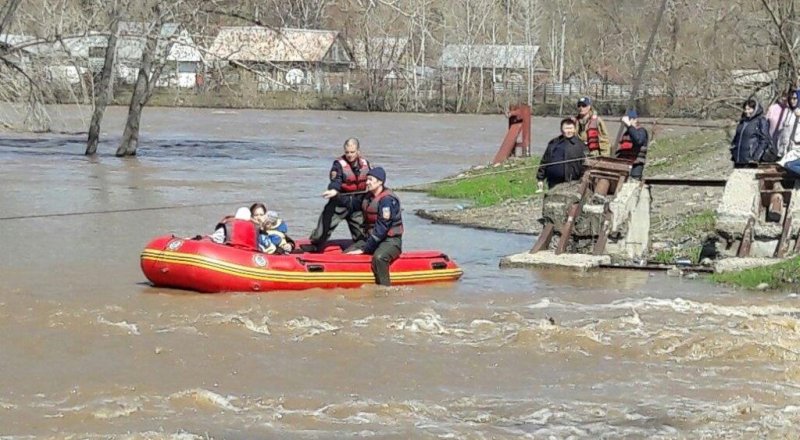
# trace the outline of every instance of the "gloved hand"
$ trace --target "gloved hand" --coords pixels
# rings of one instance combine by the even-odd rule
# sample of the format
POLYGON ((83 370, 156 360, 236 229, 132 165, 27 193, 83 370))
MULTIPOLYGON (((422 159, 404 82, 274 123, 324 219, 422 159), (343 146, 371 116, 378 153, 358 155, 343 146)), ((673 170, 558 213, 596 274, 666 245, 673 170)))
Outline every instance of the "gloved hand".
POLYGON ((544 188, 544 182, 542 181, 538 181, 537 186, 537 190, 534 192, 539 193, 543 192, 544 188))

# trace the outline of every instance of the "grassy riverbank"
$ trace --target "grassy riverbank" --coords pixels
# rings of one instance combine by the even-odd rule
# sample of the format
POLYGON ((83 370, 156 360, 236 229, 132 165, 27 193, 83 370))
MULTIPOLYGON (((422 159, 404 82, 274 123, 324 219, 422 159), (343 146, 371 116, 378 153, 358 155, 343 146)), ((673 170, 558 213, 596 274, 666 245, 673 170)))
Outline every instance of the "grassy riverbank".
MULTIPOLYGON (((499 166, 478 166, 431 186, 426 190, 430 195, 442 198, 463 199, 471 201, 478 207, 485 207, 498 205, 509 200, 520 199, 536 195, 536 171, 540 160, 539 156, 528 158, 514 158, 499 166)), ((723 130, 702 130, 697 132, 680 136, 658 138, 650 145, 646 176, 655 176, 685 174, 696 174, 695 177, 705 177, 700 169, 717 159, 720 150, 727 150, 727 138, 723 130)), ((693 229, 693 222, 685 224, 675 225, 681 232, 693 229)), ((700 223, 706 224, 710 210, 702 213, 705 218, 695 219, 700 223)))
POLYGON ((751 289, 765 290, 768 289, 786 289, 796 287, 800 284, 800 257, 795 257, 777 264, 747 269, 739 271, 716 274, 712 275, 713 280, 720 283, 751 289))
POLYGON ((696 170, 696 178, 704 177, 703 169, 709 165, 709 161, 718 160, 720 155, 720 151, 727 152, 729 141, 727 133, 721 129, 709 129, 680 136, 662 137, 657 137, 651 144, 648 150, 648 162, 646 167, 645 176, 651 176, 666 175, 688 171, 696 170))
POLYGON ((520 199, 534 195, 537 187, 536 180, 536 172, 540 157, 530 157, 511 160, 500 166, 490 166, 471 169, 447 181, 433 185, 428 192, 435 197, 457 199, 464 199, 473 202, 475 206, 482 207, 494 206, 508 200, 520 199))

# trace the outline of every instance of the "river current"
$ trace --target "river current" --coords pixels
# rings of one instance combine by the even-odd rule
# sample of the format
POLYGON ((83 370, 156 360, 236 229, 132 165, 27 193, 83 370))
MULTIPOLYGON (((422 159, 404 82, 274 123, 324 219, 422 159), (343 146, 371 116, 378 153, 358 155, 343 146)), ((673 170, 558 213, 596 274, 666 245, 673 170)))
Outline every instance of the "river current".
MULTIPOLYGON (((87 108, 54 107, 54 134, 0 134, 0 217, 48 214, 41 218, 0 220, 0 438, 243 439, 413 438, 448 439, 530 438, 795 438, 800 415, 800 299, 794 294, 756 294, 715 286, 708 281, 671 278, 662 273, 616 271, 584 274, 551 270, 498 269, 500 257, 530 248, 534 237, 431 224, 412 215, 417 208, 453 207, 459 203, 402 191, 407 249, 441 249, 465 268, 460 282, 426 286, 208 295, 150 287, 139 268, 139 254, 150 238, 167 233, 186 235, 210 233, 217 220, 245 202, 264 201, 287 221, 292 236, 307 236, 321 211, 328 169, 346 137, 360 137, 365 157, 387 169, 389 187, 435 180, 492 158, 504 133, 505 122, 501 116, 470 116, 145 108, 139 156, 125 160, 113 157, 126 109, 109 108, 98 158, 83 157, 87 108), (71 216, 54 214, 172 206, 176 208, 71 216), (219 201, 221 206, 195 206, 219 201)), ((554 118, 534 122, 535 152, 558 130, 554 118)))

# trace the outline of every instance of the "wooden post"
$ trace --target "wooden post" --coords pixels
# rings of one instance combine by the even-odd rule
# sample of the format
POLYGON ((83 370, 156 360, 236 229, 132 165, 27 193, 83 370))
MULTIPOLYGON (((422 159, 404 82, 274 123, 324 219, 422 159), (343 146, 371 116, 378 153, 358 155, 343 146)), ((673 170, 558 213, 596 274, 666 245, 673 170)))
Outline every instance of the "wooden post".
POLYGON ((776 191, 771 195, 767 212, 766 217, 766 221, 771 222, 779 222, 782 216, 783 208, 783 196, 781 192, 783 188, 780 182, 775 182, 773 186, 772 190, 776 191))
POLYGON ((543 229, 534 245, 529 252, 531 254, 539 252, 548 248, 552 238, 554 230, 554 226, 552 223, 548 223, 543 229))
POLYGON ((752 230, 754 223, 754 219, 751 217, 748 221, 744 230, 741 242, 739 248, 737 252, 737 257, 741 257, 740 258, 749 256, 750 251, 753 238, 752 234, 752 230))
POLYGON ((592 251, 593 255, 602 255, 605 251, 606 246, 611 224, 612 214, 609 209, 609 204, 605 202, 604 209, 603 223, 599 234, 592 251))
POLYGON ((582 202, 576 202, 569 209, 567 218, 561 229, 559 242, 555 252, 556 255, 563 253, 566 249, 567 244, 571 237, 571 233, 575 222, 581 211, 582 206, 582 202))
POLYGON ((773 256, 776 258, 783 258, 785 254, 788 247, 788 242, 792 226, 792 216, 788 212, 784 221, 781 235, 777 246, 773 256))
POLYGON ((610 183, 608 179, 604 178, 603 178, 598 179, 598 180, 594 191, 596 195, 605 196, 607 195, 608 191, 610 188, 610 183))

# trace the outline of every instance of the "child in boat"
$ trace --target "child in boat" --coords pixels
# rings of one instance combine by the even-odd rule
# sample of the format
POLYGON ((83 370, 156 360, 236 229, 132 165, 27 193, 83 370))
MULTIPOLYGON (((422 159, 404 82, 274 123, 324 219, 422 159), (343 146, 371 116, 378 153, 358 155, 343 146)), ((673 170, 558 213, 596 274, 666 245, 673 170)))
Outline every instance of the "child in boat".
POLYGON ((273 211, 267 211, 266 206, 261 203, 256 203, 251 206, 251 212, 253 221, 259 226, 260 230, 258 241, 260 251, 269 254, 282 253, 291 253, 295 246, 294 241, 287 235, 288 231, 288 227, 284 221, 280 219, 277 212, 273 211))

